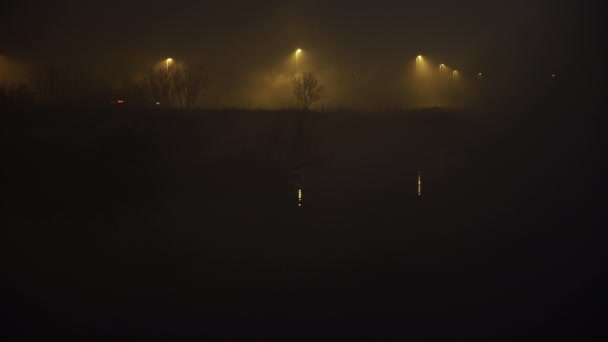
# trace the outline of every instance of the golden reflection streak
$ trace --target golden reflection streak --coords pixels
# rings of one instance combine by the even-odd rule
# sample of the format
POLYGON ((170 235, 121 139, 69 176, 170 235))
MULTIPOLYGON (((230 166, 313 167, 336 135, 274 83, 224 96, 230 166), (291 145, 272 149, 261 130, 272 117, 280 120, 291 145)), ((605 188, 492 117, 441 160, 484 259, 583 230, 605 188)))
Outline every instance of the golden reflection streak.
POLYGON ((302 189, 298 189, 298 207, 301 207, 302 205, 302 189))

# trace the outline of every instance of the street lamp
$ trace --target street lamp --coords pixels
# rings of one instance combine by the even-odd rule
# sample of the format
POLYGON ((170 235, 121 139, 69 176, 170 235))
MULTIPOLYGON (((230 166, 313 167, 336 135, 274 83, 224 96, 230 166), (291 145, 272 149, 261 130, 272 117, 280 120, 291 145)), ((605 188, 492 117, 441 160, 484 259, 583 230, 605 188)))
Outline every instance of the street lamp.
POLYGON ((422 55, 418 55, 415 60, 416 62, 416 72, 419 73, 423 70, 421 70, 422 66, 422 55))
POLYGON ((174 61, 171 59, 173 58, 167 58, 166 60, 167 74, 169 71, 169 63, 174 61))
POLYGON ((296 67, 298 73, 299 71, 298 55, 302 52, 302 50, 298 48, 295 53, 296 67))

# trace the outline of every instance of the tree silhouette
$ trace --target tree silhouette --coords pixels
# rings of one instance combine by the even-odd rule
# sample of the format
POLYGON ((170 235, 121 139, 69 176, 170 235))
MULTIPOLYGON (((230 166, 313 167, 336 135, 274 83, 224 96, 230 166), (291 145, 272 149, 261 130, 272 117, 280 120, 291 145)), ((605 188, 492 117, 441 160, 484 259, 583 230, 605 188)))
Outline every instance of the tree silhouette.
POLYGON ((323 86, 321 86, 315 76, 310 72, 295 77, 292 81, 292 91, 296 98, 299 103, 301 109, 307 111, 313 103, 319 101, 322 97, 324 90, 323 86))
POLYGON ((178 67, 176 66, 168 70, 161 68, 149 68, 145 70, 143 74, 142 87, 152 103, 159 102, 162 107, 167 108, 192 108, 198 97, 207 85, 207 77, 203 67, 192 67, 184 66, 178 67))
POLYGON ((73 83, 72 76, 69 70, 66 68, 55 65, 51 65, 44 68, 38 69, 33 73, 31 81, 32 86, 39 104, 46 105, 56 105, 68 103, 70 96, 73 96, 73 83))
POLYGON ((37 103, 43 106, 88 106, 103 103, 107 100, 111 92, 110 86, 104 81, 95 77, 94 75, 87 71, 81 70, 72 70, 68 66, 50 65, 45 67, 36 69, 31 75, 30 86, 37 103))
POLYGON ((142 88, 145 89, 146 94, 152 103, 159 102, 164 107, 168 108, 172 106, 171 89, 171 76, 168 72, 160 68, 147 68, 143 73, 142 88))
POLYGON ((172 96, 173 94, 175 104, 180 107, 189 109, 193 107, 198 97, 207 85, 207 77, 203 67, 192 67, 185 66, 175 70, 172 76, 172 83, 173 87, 172 96))

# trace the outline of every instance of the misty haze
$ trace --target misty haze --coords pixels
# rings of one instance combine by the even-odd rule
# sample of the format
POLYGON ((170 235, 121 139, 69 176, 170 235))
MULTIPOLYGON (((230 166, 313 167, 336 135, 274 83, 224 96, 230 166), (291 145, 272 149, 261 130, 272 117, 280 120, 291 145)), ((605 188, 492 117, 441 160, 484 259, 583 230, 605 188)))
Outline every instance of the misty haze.
POLYGON ((189 336, 222 340, 262 338, 321 340, 517 340, 536 339, 597 340, 603 333, 603 228, 599 198, 603 192, 601 121, 607 103, 600 4, 571 2, 512 1, 501 3, 482 1, 272 1, 9 1, 0 8, 0 99, 2 162, 1 246, 3 251, 2 332, 4 339, 43 340, 63 338, 189 336))

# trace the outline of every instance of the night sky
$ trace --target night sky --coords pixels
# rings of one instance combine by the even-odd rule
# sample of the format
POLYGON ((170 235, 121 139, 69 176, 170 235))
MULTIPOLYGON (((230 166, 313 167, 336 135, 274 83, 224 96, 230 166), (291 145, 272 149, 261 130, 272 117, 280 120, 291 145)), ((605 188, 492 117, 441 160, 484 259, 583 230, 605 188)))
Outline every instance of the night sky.
POLYGON ((482 72, 495 78, 516 82, 530 74, 575 73, 583 66, 574 56, 584 56, 587 66, 600 60, 600 12, 597 4, 574 1, 486 1, 476 0, 454 1, 359 1, 246 1, 242 0, 214 1, 93 1, 10 1, 4 4, 0 15, 3 23, 1 33, 4 79, 24 78, 25 70, 33 65, 61 64, 94 72, 111 82, 119 82, 133 77, 144 66, 157 64, 170 56, 181 63, 205 65, 210 72, 209 102, 225 106, 249 106, 269 101, 253 90, 263 88, 259 82, 274 83, 293 66, 293 52, 298 48, 303 49, 302 62, 305 68, 318 74, 337 101, 346 96, 340 92, 354 71, 366 83, 381 83, 388 87, 397 82, 405 67, 419 54, 471 74, 482 72))

